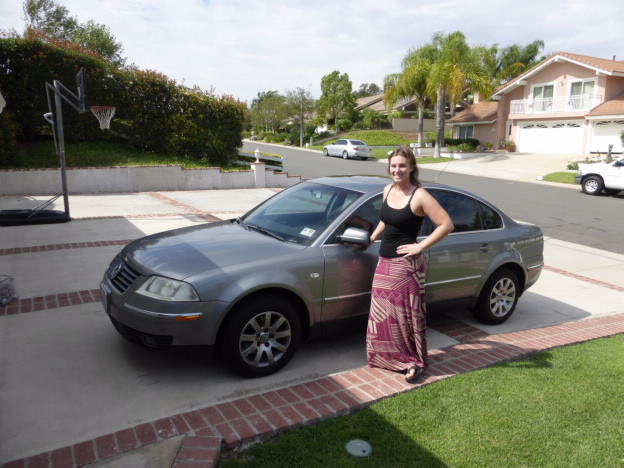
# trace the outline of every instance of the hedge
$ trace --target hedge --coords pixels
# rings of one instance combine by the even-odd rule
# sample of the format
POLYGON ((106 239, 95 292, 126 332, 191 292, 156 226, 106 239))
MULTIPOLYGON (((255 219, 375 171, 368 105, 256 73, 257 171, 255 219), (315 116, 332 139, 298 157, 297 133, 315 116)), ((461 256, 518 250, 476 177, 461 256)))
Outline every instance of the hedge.
MULTIPOLYGON (((236 160, 247 111, 245 104, 229 96, 218 97, 198 88, 187 88, 159 73, 131 68, 119 69, 101 58, 67 44, 50 44, 35 38, 0 38, 0 89, 7 103, 5 110, 0 116, 0 128, 4 128, 0 142, 0 165, 10 159, 11 144, 6 137, 13 132, 18 140, 28 141, 51 133, 51 126, 42 116, 49 111, 45 84, 58 80, 73 93, 77 93, 75 77, 80 68, 85 68, 88 105, 111 105, 117 108, 109 131, 101 131, 95 117, 81 114, 63 103, 63 124, 66 140, 95 141, 117 137, 124 138, 134 146, 145 150, 186 156, 215 165, 226 165, 236 160)), ((50 91, 52 101, 55 93, 50 91)))

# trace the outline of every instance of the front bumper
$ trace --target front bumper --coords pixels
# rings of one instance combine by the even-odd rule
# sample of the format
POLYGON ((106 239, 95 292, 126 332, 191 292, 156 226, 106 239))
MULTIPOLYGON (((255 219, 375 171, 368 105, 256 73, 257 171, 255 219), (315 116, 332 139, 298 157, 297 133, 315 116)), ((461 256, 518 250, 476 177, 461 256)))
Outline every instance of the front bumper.
POLYGON ((575 184, 581 184, 582 180, 582 175, 576 175, 575 178, 575 184))
POLYGON ((111 319, 118 332, 125 338, 140 345, 153 348, 162 348, 170 346, 187 345, 215 345, 218 330, 226 311, 228 304, 216 301, 204 302, 182 302, 166 304, 168 310, 163 310, 161 301, 132 295, 126 300, 120 295, 116 294, 107 282, 103 280, 100 285, 101 302, 104 309, 111 319))

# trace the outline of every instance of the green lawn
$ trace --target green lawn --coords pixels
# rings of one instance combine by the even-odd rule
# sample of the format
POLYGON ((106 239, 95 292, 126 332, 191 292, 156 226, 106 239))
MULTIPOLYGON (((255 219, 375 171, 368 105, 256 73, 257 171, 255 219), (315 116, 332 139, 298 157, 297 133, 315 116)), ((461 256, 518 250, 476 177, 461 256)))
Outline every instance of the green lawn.
POLYGON ((228 467, 442 467, 624 467, 624 334, 540 353, 526 360, 511 362, 460 375, 384 400, 356 413, 288 432, 268 442, 255 445, 234 458, 226 457, 223 465, 228 467), (357 458, 346 453, 345 444, 354 439, 364 439, 373 446, 372 456, 357 458))

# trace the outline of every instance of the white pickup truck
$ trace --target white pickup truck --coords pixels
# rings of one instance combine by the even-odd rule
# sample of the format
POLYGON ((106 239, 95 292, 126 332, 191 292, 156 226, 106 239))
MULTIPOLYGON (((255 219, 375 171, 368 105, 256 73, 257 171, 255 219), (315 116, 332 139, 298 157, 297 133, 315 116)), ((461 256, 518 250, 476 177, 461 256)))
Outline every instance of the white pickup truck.
POLYGON ((599 195, 603 190, 608 194, 612 195, 616 194, 624 189, 624 157, 609 163, 602 162, 594 163, 579 164, 579 171, 575 178, 575 183, 581 184, 582 190, 585 194, 594 195, 599 195))

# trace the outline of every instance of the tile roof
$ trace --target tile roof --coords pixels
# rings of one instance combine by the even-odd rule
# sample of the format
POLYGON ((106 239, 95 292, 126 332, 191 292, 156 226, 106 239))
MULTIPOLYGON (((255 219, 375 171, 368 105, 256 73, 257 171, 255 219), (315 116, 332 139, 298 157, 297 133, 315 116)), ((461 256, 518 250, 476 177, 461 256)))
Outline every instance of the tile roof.
POLYGON ((469 108, 462 111, 447 121, 448 124, 475 123, 476 122, 491 122, 495 121, 497 116, 498 102, 490 101, 483 101, 472 105, 469 108))
POLYGON ((365 108, 369 107, 373 104, 383 100, 383 94, 378 94, 378 95, 362 97, 357 99, 356 102, 356 110, 361 110, 365 108))
MULTIPOLYGON (((378 95, 359 98, 356 101, 356 110, 363 110, 367 108, 377 111, 381 113, 385 113, 389 112, 385 105, 383 99, 384 95, 383 93, 378 95)), ((398 102, 394 105, 390 111, 393 111, 402 109, 411 104, 415 103, 416 101, 413 97, 408 99, 403 99, 398 102)))
POLYGON ((615 115, 620 116, 624 115, 624 91, 610 100, 603 103, 599 105, 593 109, 587 115, 588 117, 597 116, 615 115))
POLYGON ((607 59, 564 52, 558 52, 553 54, 530 69, 519 75, 513 79, 502 85, 494 91, 493 97, 502 92, 524 78, 532 74, 537 70, 559 57, 584 65, 588 67, 597 69, 608 74, 620 74, 624 77, 624 61, 619 61, 612 59, 607 59))

